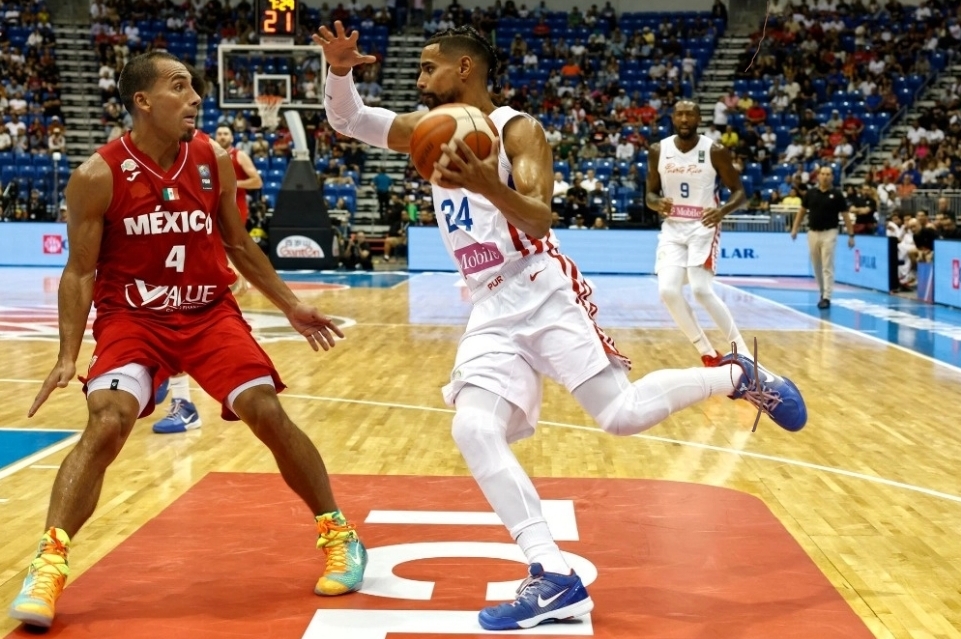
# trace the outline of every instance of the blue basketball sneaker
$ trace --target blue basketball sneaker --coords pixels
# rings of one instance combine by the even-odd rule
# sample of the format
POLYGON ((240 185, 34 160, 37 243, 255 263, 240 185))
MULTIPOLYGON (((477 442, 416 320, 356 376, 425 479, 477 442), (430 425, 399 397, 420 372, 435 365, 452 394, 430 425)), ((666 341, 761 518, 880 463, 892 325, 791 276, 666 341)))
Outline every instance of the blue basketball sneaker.
POLYGON ((155 392, 155 405, 160 405, 165 399, 168 393, 169 383, 169 377, 160 384, 155 392))
POLYGON ((722 358, 719 366, 730 364, 738 365, 743 372, 736 384, 735 391, 729 396, 733 399, 744 399, 758 408, 758 414, 751 432, 755 431, 762 411, 779 426, 789 431, 798 431, 805 426, 807 419, 806 405, 800 391, 791 380, 775 375, 757 363, 755 342, 755 354, 753 360, 745 355, 738 354, 736 350, 722 358))
POLYGON ((593 602, 589 596, 581 580, 576 574, 566 575, 545 572, 539 562, 529 566, 529 577, 523 581, 517 592, 517 598, 512 602, 504 603, 481 610, 478 617, 480 625, 486 630, 506 630, 531 628, 545 622, 559 621, 579 617, 593 610, 593 602))
POLYGON ((201 422, 198 411, 193 403, 182 399, 174 398, 166 416, 153 425, 153 432, 160 434, 182 433, 188 430, 200 428, 201 422))

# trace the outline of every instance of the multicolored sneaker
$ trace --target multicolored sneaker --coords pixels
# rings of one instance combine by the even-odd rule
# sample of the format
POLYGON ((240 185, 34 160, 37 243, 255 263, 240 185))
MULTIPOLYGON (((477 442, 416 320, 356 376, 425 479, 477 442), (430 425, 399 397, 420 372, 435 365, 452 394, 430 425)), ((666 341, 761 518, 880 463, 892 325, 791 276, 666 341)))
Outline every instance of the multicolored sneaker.
POLYGON ((315 594, 323 596, 336 596, 359 590, 362 585, 368 559, 366 549, 358 537, 354 526, 348 523, 339 510, 331 513, 326 513, 317 517, 318 536, 317 547, 322 549, 326 556, 325 570, 315 586, 315 594))
POLYGON ((188 430, 200 428, 201 422, 198 411, 193 403, 179 398, 174 398, 166 416, 153 425, 153 432, 160 434, 182 433, 188 430))
POLYGON ((53 624, 56 602, 62 592, 69 574, 67 559, 70 541, 68 536, 63 530, 52 528, 42 537, 38 550, 37 557, 31 562, 22 589, 9 608, 9 616, 29 626, 48 628, 53 624))
POLYGON ((807 419, 806 404, 799 390, 791 380, 775 375, 757 363, 755 338, 755 351, 753 359, 737 353, 736 346, 733 352, 723 357, 719 365, 734 364, 742 369, 742 374, 735 384, 735 390, 729 397, 733 399, 744 399, 759 409, 752 431, 756 430, 761 412, 765 413, 779 426, 789 431, 798 431, 805 426, 807 419))
POLYGON ((545 622, 569 619, 581 616, 590 612, 593 608, 593 603, 579 577, 573 571, 570 576, 545 572, 539 562, 529 566, 529 577, 522 582, 517 592, 517 598, 512 602, 504 603, 481 610, 478 617, 480 625, 486 630, 506 630, 531 628, 545 622))
POLYGON ((701 358, 704 367, 715 367, 719 366, 723 358, 721 354, 715 351, 713 355, 702 355, 701 358))

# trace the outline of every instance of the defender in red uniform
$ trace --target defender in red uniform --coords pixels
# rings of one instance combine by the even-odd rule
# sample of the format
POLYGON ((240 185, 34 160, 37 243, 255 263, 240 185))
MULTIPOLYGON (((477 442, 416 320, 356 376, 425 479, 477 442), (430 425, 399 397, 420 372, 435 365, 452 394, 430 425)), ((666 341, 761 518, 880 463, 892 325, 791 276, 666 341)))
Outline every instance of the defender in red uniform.
POLYGON ((360 588, 367 555, 353 528, 337 508, 322 459, 308 437, 287 416, 276 395, 284 386, 268 357, 253 338, 228 287, 233 280, 226 257, 279 308, 315 350, 331 348, 341 331, 316 309, 301 302, 282 281, 245 230, 236 207, 236 181, 229 155, 208 140, 193 140, 200 97, 191 86, 191 73, 176 57, 164 52, 151 52, 129 60, 118 81, 122 101, 133 119, 133 131, 102 148, 73 173, 66 191, 70 253, 61 281, 59 295, 60 354, 30 409, 32 417, 56 387, 63 388, 73 379, 86 320, 93 300, 98 308, 93 330, 97 343, 84 383, 90 417, 79 442, 62 463, 53 487, 46 526, 36 557, 31 563, 22 590, 9 608, 11 616, 33 626, 50 627, 68 573, 67 554, 71 539, 96 508, 106 468, 117 456, 138 418, 153 411, 153 393, 160 379, 181 370, 191 375, 208 393, 222 403, 225 419, 241 418, 270 449, 287 483, 309 505, 318 522, 318 546, 325 550, 327 565, 314 591, 329 596, 360 588))
POLYGON ((233 146, 234 140, 234 132, 228 125, 219 125, 216 130, 214 140, 229 154, 237 180, 237 205, 241 215, 242 222, 246 224, 249 214, 246 191, 260 189, 263 184, 262 177, 247 153, 233 146))

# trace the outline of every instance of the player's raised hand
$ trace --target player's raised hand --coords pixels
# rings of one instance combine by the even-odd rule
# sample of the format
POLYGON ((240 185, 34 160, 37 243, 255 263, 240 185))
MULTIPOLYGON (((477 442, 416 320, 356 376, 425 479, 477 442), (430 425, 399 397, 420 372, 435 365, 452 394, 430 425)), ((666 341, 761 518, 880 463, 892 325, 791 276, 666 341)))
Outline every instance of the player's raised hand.
POLYGON ((74 377, 76 373, 76 366, 74 362, 67 360, 58 359, 57 363, 44 381, 42 386, 28 412, 28 417, 32 417, 38 410, 56 388, 65 388, 74 377))
POLYGON ((317 351, 321 348, 326 351, 335 346, 335 337, 344 338, 344 334, 333 321, 322 314, 315 307, 299 302, 287 315, 288 321, 295 330, 307 339, 313 350, 317 351))
MULTIPOLYGON (((361 64, 371 64, 376 62, 377 58, 372 55, 364 55, 360 53, 357 46, 359 31, 353 30, 348 37, 343 23, 339 20, 334 22, 333 32, 326 26, 321 26, 316 34, 312 34, 313 41, 322 47, 326 61, 336 71, 342 71, 361 64)), ((338 73, 339 76, 345 73, 338 73)))

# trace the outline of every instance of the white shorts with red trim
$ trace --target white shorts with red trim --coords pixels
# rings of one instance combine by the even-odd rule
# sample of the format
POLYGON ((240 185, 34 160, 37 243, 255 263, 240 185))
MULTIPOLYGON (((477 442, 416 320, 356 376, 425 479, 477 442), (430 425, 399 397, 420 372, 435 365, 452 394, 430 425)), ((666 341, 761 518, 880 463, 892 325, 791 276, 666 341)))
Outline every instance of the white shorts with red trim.
POLYGON ((705 227, 699 222, 686 222, 682 226, 691 226, 687 233, 683 228, 679 230, 675 228, 676 224, 669 227, 665 223, 658 238, 655 266, 655 273, 659 272, 664 267, 672 266, 685 268, 697 266, 703 266, 715 274, 719 255, 720 226, 712 229, 705 227))
POLYGON ((597 310, 591 299, 592 287, 570 259, 556 251, 528 257, 526 267, 498 284, 494 293, 476 302, 459 346, 450 382, 442 390, 446 404, 453 406, 458 393, 468 383, 497 394, 521 409, 527 419, 510 425, 509 440, 514 441, 532 434, 538 418, 542 399, 542 377, 546 376, 573 390, 611 364, 630 368, 630 360, 619 353, 613 341, 594 321, 597 310))

